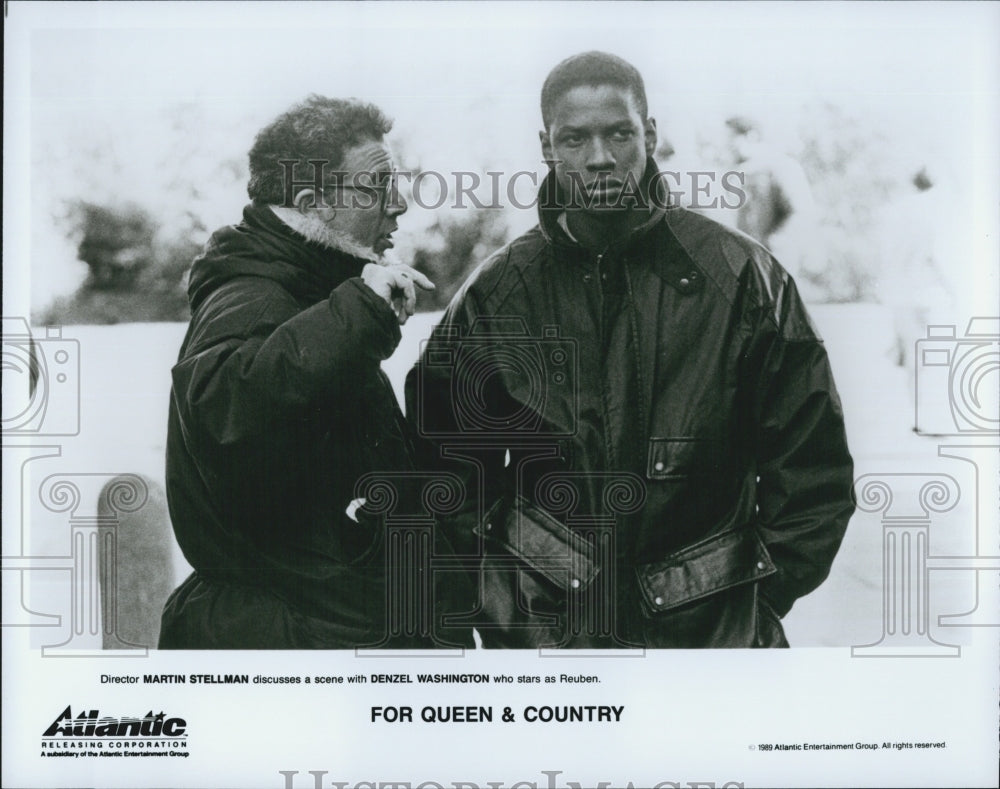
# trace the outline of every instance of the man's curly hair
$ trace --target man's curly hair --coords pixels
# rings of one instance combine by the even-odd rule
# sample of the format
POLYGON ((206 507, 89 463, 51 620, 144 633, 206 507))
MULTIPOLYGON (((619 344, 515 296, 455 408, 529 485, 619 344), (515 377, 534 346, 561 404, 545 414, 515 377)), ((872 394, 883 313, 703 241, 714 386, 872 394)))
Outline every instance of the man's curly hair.
POLYGON ((313 177, 313 166, 309 164, 309 159, 325 161, 327 171, 335 170, 342 162, 346 150, 365 142, 380 142, 392 127, 392 121, 373 105, 354 99, 334 99, 312 94, 306 100, 295 105, 259 132, 249 153, 250 176, 247 189, 251 201, 281 205, 285 195, 285 169, 278 163, 282 160, 295 160, 294 175, 295 180, 307 181, 313 177))

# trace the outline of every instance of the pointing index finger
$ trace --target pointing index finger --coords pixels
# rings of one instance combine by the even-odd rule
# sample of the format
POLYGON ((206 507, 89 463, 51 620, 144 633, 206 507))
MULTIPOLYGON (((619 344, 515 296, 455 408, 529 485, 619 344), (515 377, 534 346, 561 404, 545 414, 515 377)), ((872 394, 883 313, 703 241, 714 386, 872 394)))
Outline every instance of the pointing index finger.
POLYGON ((437 288, 432 281, 423 274, 410 266, 403 264, 398 264, 399 273, 406 278, 411 280, 422 289, 429 290, 437 288))

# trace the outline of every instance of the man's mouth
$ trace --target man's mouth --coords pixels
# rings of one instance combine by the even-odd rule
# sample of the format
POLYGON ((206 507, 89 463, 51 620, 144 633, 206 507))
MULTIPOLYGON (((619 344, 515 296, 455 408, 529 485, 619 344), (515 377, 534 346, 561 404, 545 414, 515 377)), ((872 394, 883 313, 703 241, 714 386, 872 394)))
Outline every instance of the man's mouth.
POLYGON ((622 181, 615 179, 599 179, 589 184, 587 188, 589 192, 594 193, 601 192, 620 191, 624 184, 622 181))
POLYGON ((379 252, 394 247, 394 242, 392 238, 392 234, 396 230, 392 230, 379 236, 376 242, 376 247, 380 247, 379 252))
POLYGON ((587 193, 586 198, 588 206, 592 208, 598 207, 617 207, 625 185, 617 179, 598 180, 587 186, 587 193))
POLYGON ((615 199, 622 191, 624 183, 616 179, 601 179, 586 186, 588 197, 604 202, 615 199))

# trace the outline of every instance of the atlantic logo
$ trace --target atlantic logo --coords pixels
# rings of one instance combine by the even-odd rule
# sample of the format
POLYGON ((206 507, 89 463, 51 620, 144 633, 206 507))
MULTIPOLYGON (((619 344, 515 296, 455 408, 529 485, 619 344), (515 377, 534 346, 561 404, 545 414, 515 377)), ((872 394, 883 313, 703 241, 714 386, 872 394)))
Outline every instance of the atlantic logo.
POLYGON ((151 709, 142 717, 115 717, 101 714, 97 709, 81 709, 75 717, 68 705, 63 712, 46 728, 41 737, 41 756, 47 758, 116 757, 120 759, 131 757, 189 757, 186 719, 178 717, 169 717, 162 711, 155 713, 151 709))
POLYGON ((168 718, 162 711, 156 714, 151 710, 142 718, 101 716, 98 710, 83 710, 74 718, 70 705, 45 730, 42 736, 46 738, 65 737, 125 737, 148 738, 175 738, 185 736, 187 723, 183 718, 173 717, 168 718))

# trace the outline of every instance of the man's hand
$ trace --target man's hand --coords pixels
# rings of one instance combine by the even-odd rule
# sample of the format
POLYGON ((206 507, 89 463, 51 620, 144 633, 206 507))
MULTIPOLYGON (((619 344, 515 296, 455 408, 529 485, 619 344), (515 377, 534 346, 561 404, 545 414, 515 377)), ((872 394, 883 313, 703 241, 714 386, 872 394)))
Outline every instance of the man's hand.
POLYGON ((387 302, 394 312, 400 325, 403 325, 414 312, 416 303, 416 285, 425 290, 435 289, 434 283, 421 273, 409 266, 403 264, 383 265, 369 263, 363 268, 361 276, 364 283, 387 302))

